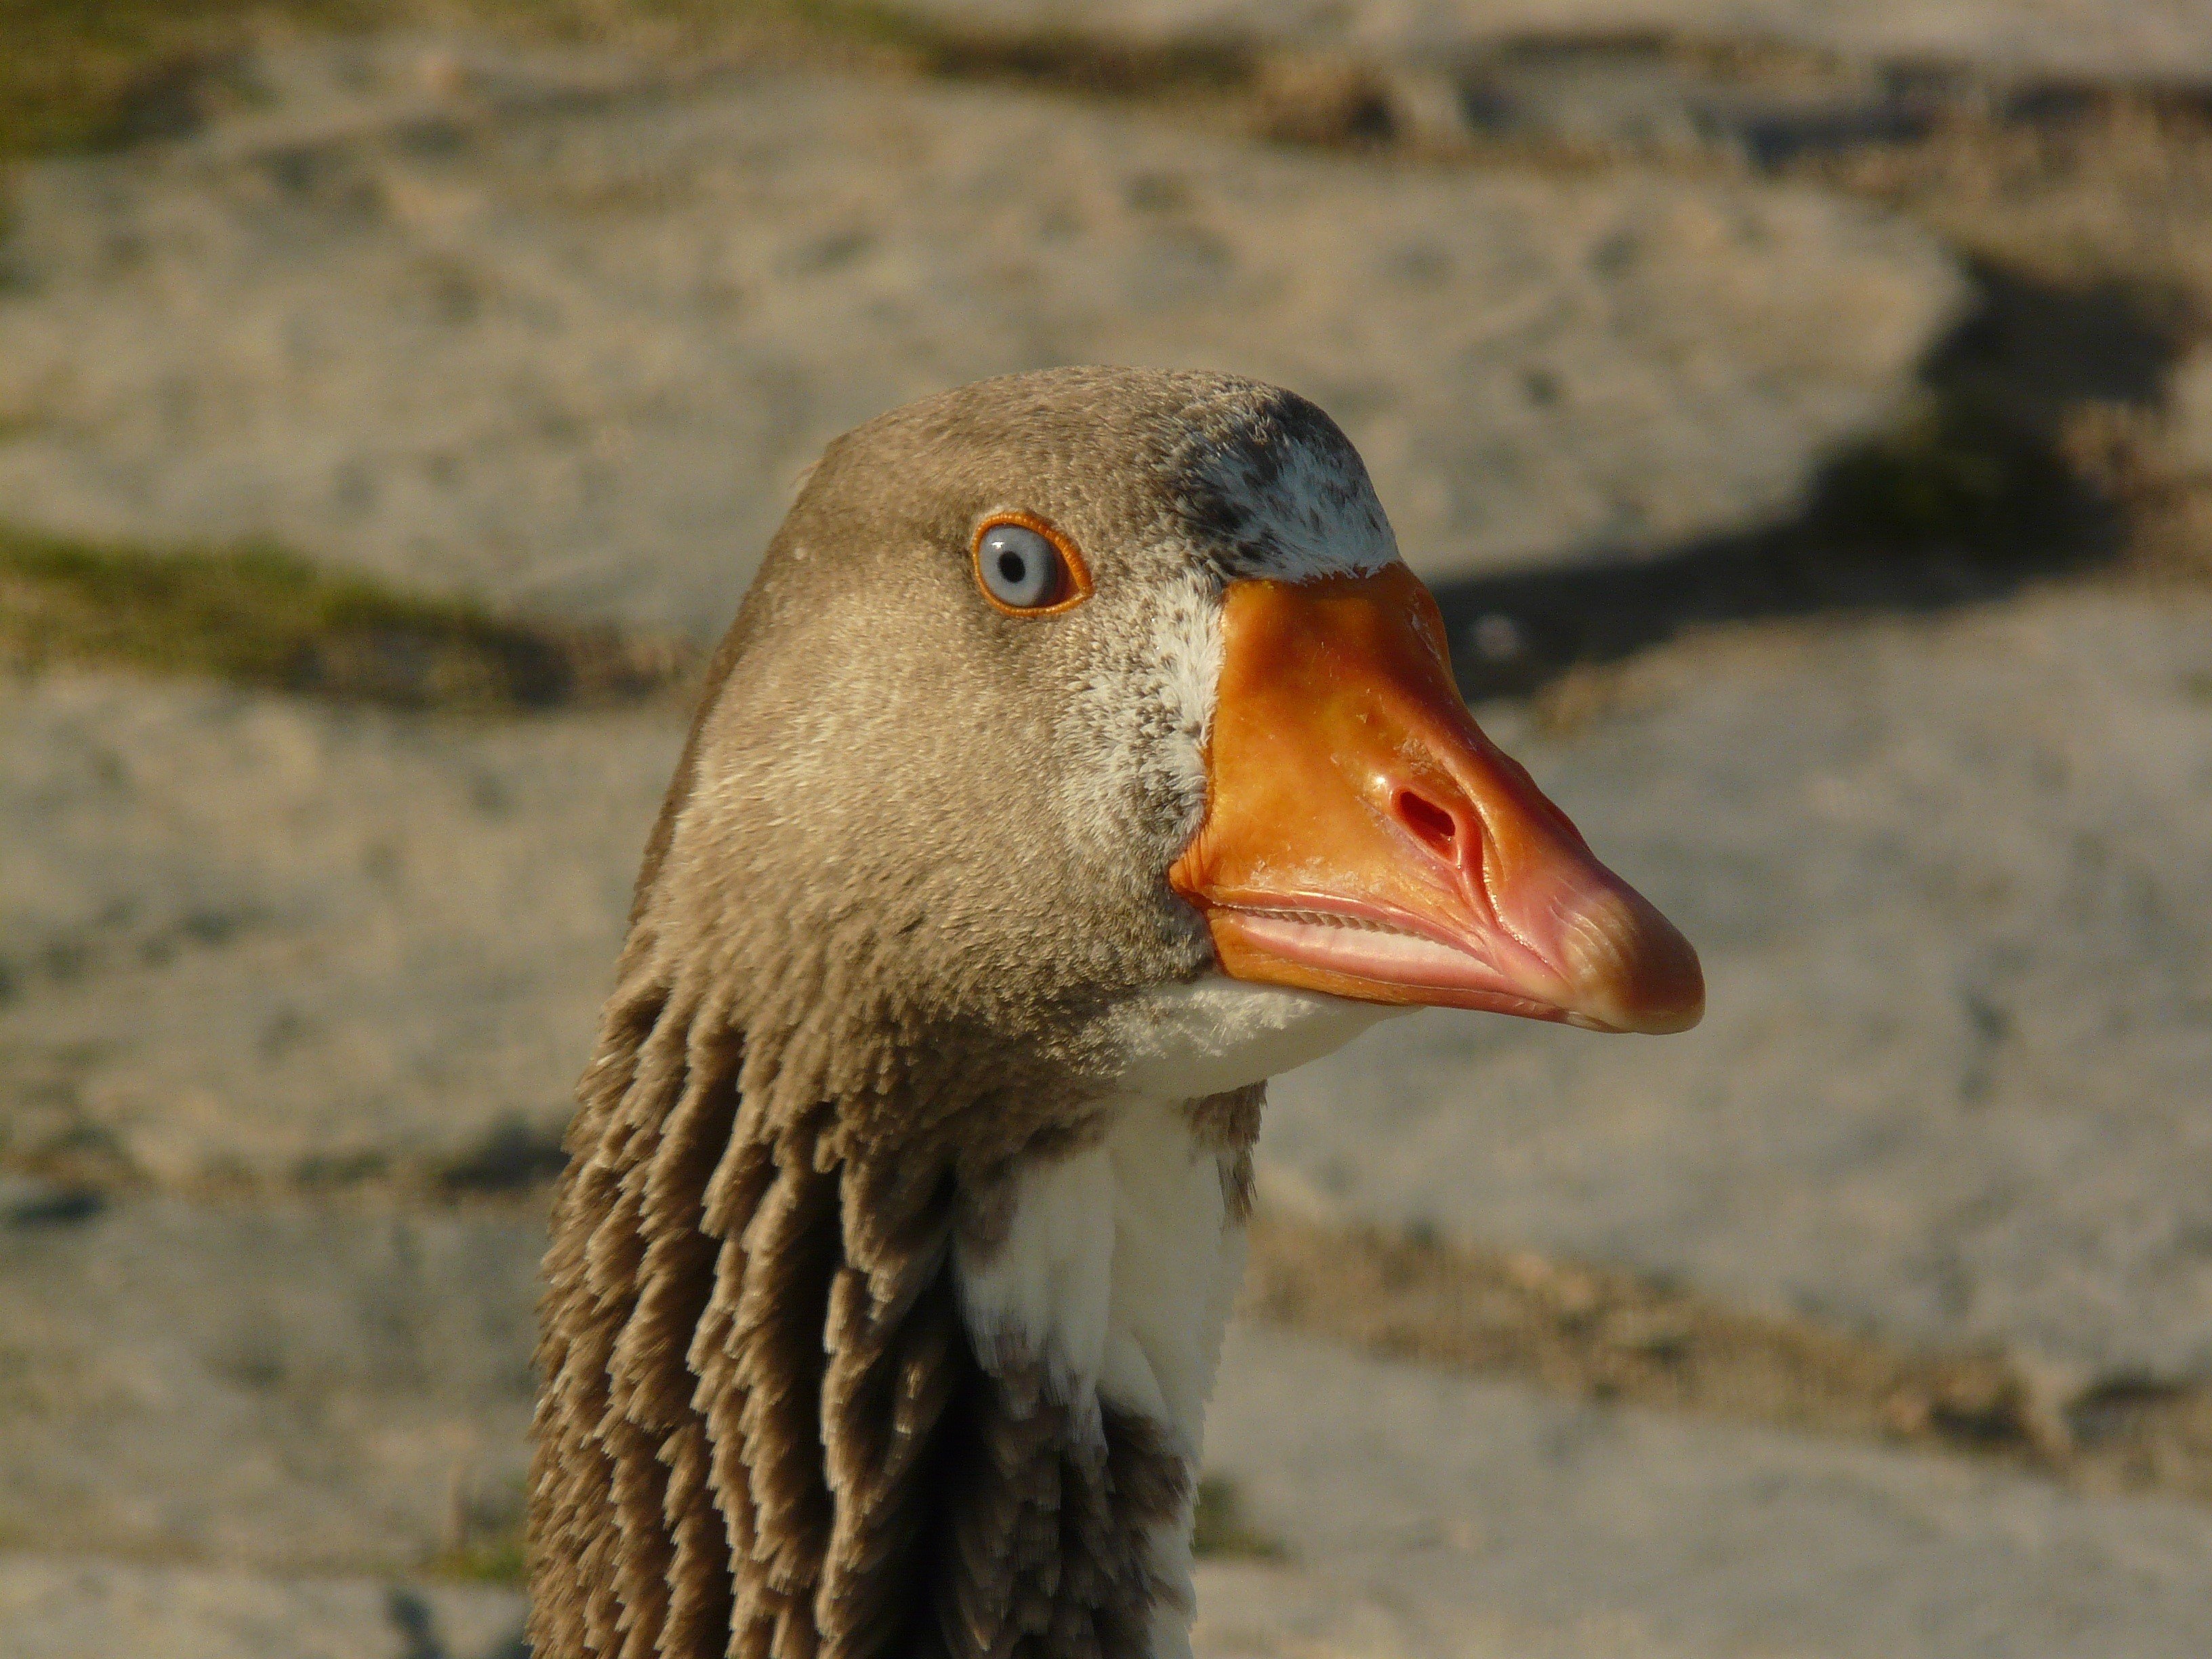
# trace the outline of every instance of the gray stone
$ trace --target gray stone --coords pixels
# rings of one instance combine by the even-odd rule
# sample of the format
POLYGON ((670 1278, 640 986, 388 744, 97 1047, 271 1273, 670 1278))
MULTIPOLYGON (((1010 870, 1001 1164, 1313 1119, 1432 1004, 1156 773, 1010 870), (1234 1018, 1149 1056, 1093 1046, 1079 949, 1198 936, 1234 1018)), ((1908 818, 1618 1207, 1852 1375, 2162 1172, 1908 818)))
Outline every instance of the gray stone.
POLYGON ((528 1659, 521 1638, 522 1600, 512 1590, 339 1579, 279 1578, 240 1572, 143 1565, 95 1558, 0 1554, 0 1645, 14 1659, 528 1659))
POLYGON ((1233 1480, 1250 1522, 1282 1540, 1288 1562, 1201 1566, 1198 1650, 1207 1659, 1326 1654, 1403 1659, 2020 1659, 2073 1654, 2134 1659, 2201 1655, 2212 1617, 2212 1510, 2166 1500, 2094 1496, 1957 1461, 1565 1401, 1352 1356, 1298 1339, 1243 1330, 1233 1334, 1208 1432, 1208 1462, 1233 1480))
MULTIPOLYGON (((2211 1606, 2212 1510, 2162 1499, 2096 1497, 1974 1464, 1537 1397, 1520 1389, 1362 1359, 1309 1340, 1240 1327, 1232 1335, 1209 1429, 1208 1466, 1230 1480, 1249 1525, 1285 1547, 1280 1563, 1202 1565, 1199 1651, 1208 1659, 1325 1652, 1376 1659, 1737 1659, 1782 1651, 1832 1659, 1963 1659, 2088 1650, 2124 1659, 2194 1654, 2211 1606)), ((508 1659, 520 1609, 514 1594, 393 1578, 438 1555, 455 1523, 441 1512, 516 1480, 534 1219, 209 1208, 163 1201, 119 1206, 97 1220, 9 1239, 0 1256, 0 1328, 7 1331, 0 1522, 18 1553, 0 1556, 0 1625, 10 1657, 112 1655, 508 1659), (182 1555, 204 1565, 137 1565, 182 1555)))
POLYGON ((2212 1375, 2212 599, 2183 590, 2147 598, 2073 590, 1948 619, 1795 628, 1685 641, 1624 673, 1578 728, 1551 735, 1522 711, 1486 710, 1494 732, 1577 818, 1595 848, 1682 923, 1708 965, 1711 1012, 1700 1030, 1666 1040, 1612 1039, 1480 1016, 1423 1015, 1276 1085, 1262 1144, 1279 1193, 1374 1218, 1637 1265, 1723 1294, 1942 1346, 2002 1342, 2060 1373, 2212 1375))
POLYGON ((417 1213, 369 1208, 203 1206, 156 1198, 106 1205, 86 1215, 0 1230, 0 1541, 9 1547, 314 1572, 407 1572, 510 1539, 520 1517, 542 1220, 533 1210, 417 1213))
MULTIPOLYGON (((1735 1297, 1941 1346, 1996 1341, 2074 1376, 2212 1370, 2212 911, 2202 848, 2212 843, 2212 615, 2203 600, 2075 592, 1950 620, 1814 627, 1682 643, 1619 677, 1611 702, 1563 735, 1509 708, 1485 711, 1609 856, 1681 920, 1707 957, 1712 1012, 1698 1033, 1652 1043, 1462 1016, 1419 1016, 1277 1085, 1263 1148, 1275 1188, 1369 1217, 1629 1263, 1735 1297)), ((12 692, 5 934, 17 989, 0 1017, 9 1085, 0 1139, 18 1165, 88 1164, 170 1184, 404 1176, 494 1186, 544 1173, 618 938, 629 875, 675 745, 674 725, 648 715, 566 718, 501 726, 410 722, 211 690, 62 678, 12 692)))
POLYGON ((29 167, 15 187, 0 301, 0 517, 161 544, 264 535, 405 581, 714 635, 725 624, 800 471, 834 433, 915 395, 994 373, 1082 360, 1233 368, 1304 390, 1338 416, 1366 454, 1411 561, 1431 575, 1644 550, 1788 512, 1832 447, 1887 417, 1966 295, 1954 264, 1919 229, 1818 192, 1651 173, 1433 168, 1265 147, 1067 99, 783 72, 562 99, 554 70, 538 96, 455 71, 450 51, 352 48, 350 78, 270 59, 270 106, 175 147, 29 167))
POLYGON ((1103 37, 1152 40, 1255 39, 1304 48, 1364 51, 1386 57, 1413 56, 1529 40, 1609 40, 1617 47, 1644 32, 1751 43, 1769 40, 1857 58, 1974 65, 2008 73, 2196 82, 2212 78, 2212 11, 2195 0, 903 0, 908 10, 975 27, 1078 29, 1103 37))
MULTIPOLYGON (((1942 1346, 1996 1341, 2074 1376, 2212 1369, 2212 915, 2203 848, 2212 843, 2212 614, 2201 599, 2069 592, 1951 620, 1808 627, 1690 641, 1654 653, 1569 732, 1503 707, 1485 713, 1613 860, 1682 921, 1707 957, 1712 1012, 1688 1037, 1618 1041, 1478 1017, 1419 1016, 1277 1085, 1263 1148, 1275 1189, 1373 1218, 1628 1263, 1735 1297, 1942 1346)), ((14 1162, 68 1170, 72 1158, 167 1184, 417 1176, 488 1186, 540 1174, 589 1042, 636 856, 676 744, 673 723, 640 714, 472 726, 318 710, 274 699, 83 678, 12 691, 4 933, 16 991, 0 1017, 9 1085, 0 1138, 14 1162)))
POLYGON ((2176 471, 2200 488, 2212 477, 2212 352, 2200 349, 2187 356, 2174 369, 2170 390, 2169 437, 2176 471))
POLYGON ((631 878, 681 735, 666 713, 557 716, 506 724, 400 718, 202 686, 61 674, 0 687, 0 719, 9 733, 0 790, 0 1157, 171 1184, 437 1174, 491 1187, 545 1172, 499 1163, 543 1158, 566 1117, 618 946, 631 878))

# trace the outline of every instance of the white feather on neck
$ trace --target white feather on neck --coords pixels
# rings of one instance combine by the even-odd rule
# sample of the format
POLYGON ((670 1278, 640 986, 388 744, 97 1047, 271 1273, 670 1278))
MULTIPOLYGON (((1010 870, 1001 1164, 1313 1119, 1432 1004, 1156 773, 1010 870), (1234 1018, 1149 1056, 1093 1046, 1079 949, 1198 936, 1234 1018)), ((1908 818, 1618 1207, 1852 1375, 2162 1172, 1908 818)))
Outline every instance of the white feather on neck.
MULTIPOLYGON (((1098 1437, 1102 1403, 1150 1420, 1194 1480, 1202 1444, 1204 1409, 1212 1390, 1225 1322, 1243 1267, 1243 1228, 1228 1214, 1222 1160, 1231 1156, 1198 1142, 1185 1102, 1132 1097, 1112 1103, 1105 1136, 1080 1152, 1022 1172, 1006 1237, 986 1255, 961 1245, 954 1263, 964 1318, 981 1353, 1020 1352, 1042 1360, 1051 1396, 1069 1407, 1078 1437, 1098 1437)), ((1169 1591, 1153 1609, 1152 1659, 1184 1659, 1193 1611, 1189 1504, 1148 1540, 1154 1573, 1169 1591)))
MULTIPOLYGON (((1006 1236, 988 1250, 961 1243, 954 1267, 964 1319, 980 1354, 1020 1354, 1042 1362, 1051 1397, 1070 1408, 1078 1436, 1098 1437, 1102 1403, 1147 1419, 1186 1466, 1194 1493, 1205 1424, 1227 1319, 1243 1273, 1244 1227, 1228 1210, 1228 1164, 1238 1155, 1199 1139, 1189 1109, 1195 1099, 1244 1086, 1331 1050, 1395 1009, 1210 976, 1190 985, 1164 988, 1130 1005, 1121 1031, 1122 1092, 1107 1103, 1104 1135, 1075 1153, 1021 1171, 1006 1236)), ((1194 1601, 1191 1575, 1191 1512, 1185 1510, 1148 1540, 1156 1573, 1170 1592, 1154 1607, 1151 1659, 1187 1659, 1194 1601)))

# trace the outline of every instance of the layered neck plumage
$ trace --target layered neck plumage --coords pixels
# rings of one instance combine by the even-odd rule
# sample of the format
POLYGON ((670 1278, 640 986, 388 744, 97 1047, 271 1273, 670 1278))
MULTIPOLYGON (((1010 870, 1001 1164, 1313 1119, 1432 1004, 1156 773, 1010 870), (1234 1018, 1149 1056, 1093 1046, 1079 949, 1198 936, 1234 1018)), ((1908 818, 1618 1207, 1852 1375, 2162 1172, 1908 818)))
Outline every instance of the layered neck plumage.
MULTIPOLYGON (((541 1659, 920 1655, 1166 1659, 1184 1643, 1195 1425, 1133 1386, 1115 1389, 1103 1358, 1045 1318, 1009 1318, 990 1297, 993 1273, 1026 1249, 1048 1172, 1103 1159, 1127 1103, 1054 1092, 1048 1078, 901 1048, 902 1022, 860 999, 788 998, 771 988, 750 1011, 697 988, 712 975, 665 974, 648 930, 639 931, 582 1087, 549 1251, 532 1504, 532 1638, 541 1659)), ((1259 1092, 1251 1089, 1174 1114, 1218 1188, 1216 1228, 1242 1225, 1259 1092)), ((1079 1273, 1115 1270, 1109 1193, 1104 1259, 1075 1264, 1079 1273)), ((1216 1342, 1223 1297, 1204 1286, 1216 1342)))

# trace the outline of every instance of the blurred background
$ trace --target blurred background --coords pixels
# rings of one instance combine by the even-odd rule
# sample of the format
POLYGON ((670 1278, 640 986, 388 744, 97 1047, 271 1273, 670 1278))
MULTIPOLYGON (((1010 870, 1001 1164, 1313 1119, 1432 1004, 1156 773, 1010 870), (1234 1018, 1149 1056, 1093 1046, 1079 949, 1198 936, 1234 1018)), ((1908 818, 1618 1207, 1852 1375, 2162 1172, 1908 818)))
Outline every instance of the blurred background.
POLYGON ((1705 953, 1711 1016, 1664 1043, 1425 1014, 1274 1086, 1250 1281, 1210 1426, 1198 1644, 1203 1659, 1599 1659, 2203 1654, 2212 1613, 2212 15, 2208 0, 0 0, 0 1656, 510 1659, 520 1648, 520 1486, 543 1205, 645 833, 681 739, 690 689, 805 465, 830 436, 895 403, 991 373, 1087 360, 1236 369, 1312 396, 1361 447, 1410 561, 1437 588, 1479 716, 1705 953))

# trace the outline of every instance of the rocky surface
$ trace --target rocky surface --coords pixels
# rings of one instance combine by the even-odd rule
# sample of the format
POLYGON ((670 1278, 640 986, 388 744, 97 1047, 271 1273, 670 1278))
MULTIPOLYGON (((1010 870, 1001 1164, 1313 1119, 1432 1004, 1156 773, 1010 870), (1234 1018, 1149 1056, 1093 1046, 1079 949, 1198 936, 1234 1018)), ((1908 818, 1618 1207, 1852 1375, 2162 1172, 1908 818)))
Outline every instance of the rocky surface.
POLYGON ((542 1222, 537 1214, 273 1205, 197 1205, 164 1198, 90 1202, 64 1188, 0 1194, 0 1542, 49 1550, 107 1550, 137 1559, 321 1572, 407 1572, 502 1534, 519 1516, 542 1222))
POLYGON ((1208 1459, 1235 1480, 1252 1522, 1277 1534, 1289 1559, 1279 1565, 1222 1564, 1201 1577, 1199 1650, 1206 1656, 1370 1655, 1396 1659, 2021 1659, 2065 1653, 2181 1657, 2198 1653, 2212 1605, 2212 1514, 2197 1504, 2091 1497, 1966 1464, 1566 1402, 1352 1356, 1301 1340, 1246 1332, 1231 1340, 1208 1434, 1208 1459))
POLYGON ((1304 48, 1363 51, 1389 56, 1431 55, 1530 40, 1592 40, 1632 46, 1639 34, 1741 44, 1772 43, 1868 58, 1983 67, 2020 75, 2196 81, 2212 74, 2212 13, 2192 0, 908 0, 907 9, 973 27, 1080 29, 1103 37, 1153 40, 1261 40, 1304 48))
MULTIPOLYGON (((1440 1655, 2033 1654, 2081 1641, 2114 1655, 2186 1654, 2205 1614, 2206 1511, 2157 1499, 2104 1499, 1946 1462, 1570 1404, 1347 1356, 1310 1342, 1246 1331, 1232 1345, 1210 1432, 1212 1463, 1235 1482, 1250 1525, 1283 1547, 1279 1563, 1210 1566, 1202 1577, 1201 1653, 1440 1655)), ((517 1607, 512 1594, 434 1586, 411 1575, 474 1526, 509 1522, 526 1386, 528 1282, 536 1221, 191 1206, 157 1200, 11 1226, 1 1286, 12 1420, 36 1431, 11 1437, 0 1528, 76 1554, 0 1558, 0 1598, 11 1656, 136 1651, 215 1656, 508 1654, 517 1607), (181 1554, 222 1568, 128 1565, 181 1554)))
POLYGON ((174 1187, 428 1176, 483 1185, 542 1177, 589 1046, 639 855, 681 738, 670 714, 585 714, 507 723, 407 720, 204 686, 58 675, 0 687, 9 762, 0 772, 0 1153, 20 1163, 174 1187))
POLYGON ((240 1571, 143 1565, 95 1558, 0 1554, 0 1624, 9 1659, 115 1659, 122 1654, 160 1656, 160 1659, 526 1659, 521 1598, 512 1590, 357 1578, 275 1577, 240 1571))
POLYGON ((1364 1215, 1626 1261, 1745 1298, 1944 1346, 1989 1340, 2080 1373, 2202 1375, 2212 1367, 2212 600, 2104 598, 2075 591, 1981 616, 1724 637, 1661 653, 1617 679, 1575 730, 1549 734, 1517 711, 1492 710, 1493 726, 1612 860, 1681 923, 1703 951, 1711 992, 1705 1026, 1681 1039, 1604 1041, 1521 1023, 1427 1015, 1393 1024, 1274 1086, 1263 1149, 1290 1191, 1364 1215))
MULTIPOLYGON (((2197 73, 2207 27, 2194 7, 1584 0, 1280 9, 1184 0, 927 0, 930 12, 1156 40, 1209 26, 1425 70, 1386 87, 1474 138, 1620 139, 1638 155, 1721 134, 1722 167, 1468 165, 1267 146, 1205 122, 984 86, 519 55, 418 39, 270 52, 237 66, 239 110, 189 142, 28 168, 0 246, 0 519, 170 544, 260 535, 414 586, 708 636, 722 627, 797 472, 832 432, 914 393, 994 370, 1078 357, 1227 364, 1314 392, 1361 442, 1413 560, 1435 578, 1668 547, 1786 514, 1823 456, 1889 416, 1967 297, 1954 262, 1923 233, 1832 197, 1749 181, 1764 100, 1661 43, 1526 54, 1509 81, 1430 73, 1468 43, 1636 23, 1758 44, 1741 61, 1808 72, 1790 118, 1887 116, 1913 78, 1769 51, 1776 40, 1886 59, 1948 55, 1984 76, 2197 73)), ((465 721, 64 670, 0 688, 0 1653, 27 1659, 516 1659, 521 1606, 513 1577, 542 1187, 613 956, 637 855, 682 733, 668 709, 465 721)), ((2011 1349, 2049 1400, 2212 1375, 2212 599, 2116 586, 2058 589, 1945 616, 1762 624, 1681 639, 1483 719, 1705 951, 1713 1012, 1701 1032, 1661 1043, 1425 1014, 1277 1085, 1262 1152, 1272 1203, 1643 1268, 1728 1303, 1838 1322, 1909 1344, 2011 1349)), ((2212 1510, 2153 1495, 2099 1495, 1973 1462, 1541 1396, 1242 1328, 1227 1358, 1209 1455, 1278 1558, 1201 1567, 1203 1659, 1616 1659, 2197 1654, 2212 1608, 2212 1510)), ((2193 356, 2170 388, 2175 454, 2211 466, 2212 374, 2193 356)))
POLYGON ((2137 191, 2118 181, 2136 161, 2172 160, 2161 141, 2141 142, 2172 115, 2191 123, 2197 90, 2212 77, 2212 13, 2189 0, 2118 6, 2104 0, 1382 0, 1278 5, 1261 0, 918 0, 912 10, 945 37, 950 58, 1059 61, 1069 76, 1234 77, 1249 125, 1275 136, 1359 147, 1391 143, 1425 155, 1540 155, 1571 166, 1638 160, 1754 177, 1852 169, 1887 194, 1900 151, 1963 161, 1922 204, 1934 223, 1979 222, 1966 240, 2004 246, 2006 216, 2051 209, 2017 172, 2004 179, 2006 154, 2058 155, 2105 115, 2126 106, 2130 118, 2108 129, 2072 206, 2128 205, 2117 215, 2124 228, 2081 246, 2092 262, 2126 241, 2135 248, 2100 268, 2142 276, 2172 255, 2154 244, 2193 188, 2137 191))
MULTIPOLYGON (((1571 730, 1504 706, 1484 712, 1608 857, 1679 918, 1705 953, 1712 1012, 1697 1034, 1647 1043, 1468 1016, 1420 1015, 1276 1085, 1263 1152, 1279 1193, 1365 1218, 1620 1261, 1729 1295, 1939 1346, 2000 1342, 2082 1381, 2141 1370, 2182 1377, 2212 1372, 2212 929, 2202 848, 2212 844, 2212 612, 2205 600, 2066 592, 1965 617, 1756 631, 1687 641, 1550 706, 1571 730)), ((501 726, 411 722, 224 691, 60 676, 12 690, 4 947, 16 992, 0 1013, 8 1069, 5 1150, 20 1162, 187 1186, 383 1178, 491 1188, 539 1174, 590 1036, 634 866, 678 738, 666 715, 574 715, 501 726)))
POLYGON ((1836 444, 1887 416, 1966 297, 1954 263, 1914 228, 1812 191, 1649 174, 1440 170, 1270 148, 1062 100, 781 72, 609 90, 595 66, 586 96, 568 71, 416 46, 268 58, 264 108, 178 147, 33 167, 17 188, 0 292, 0 515, 42 526, 167 541, 266 535, 417 585, 714 635, 724 625, 802 469, 836 432, 936 386, 1071 360, 1230 367, 1305 390, 1340 417, 1368 458, 1410 557, 1431 575, 1642 550, 1787 511, 1836 444))
MULTIPOLYGON (((86 1652, 125 1638, 183 1654, 495 1653, 504 1601, 428 1649, 407 1576, 510 1534, 521 1467, 536 1216, 518 1200, 466 1198, 540 1176, 619 928, 629 873, 678 736, 665 713, 476 723, 351 712, 214 689, 57 674, 7 690, 8 1158, 69 1177, 0 1185, 0 1543, 50 1553, 0 1567, 23 1652, 86 1652)), ((1614 860, 1683 920, 1707 953, 1714 1012, 1700 1034, 1657 1044, 1453 1016, 1420 1016, 1277 1086, 1263 1146, 1273 1199, 1639 1265, 1716 1293, 1949 1347, 1986 1339, 2025 1352, 2066 1395, 2130 1375, 2204 1376, 2212 1015, 2202 848, 2212 842, 2212 600, 2070 589, 1955 617, 1757 629, 1687 640, 1526 706, 1481 711, 1614 860)), ((1207 1654, 2009 1654, 2189 1652, 2203 1620, 2203 1511, 2157 1498, 2104 1499, 1924 1458, 1567 1405, 1254 1335, 1231 1354, 1212 1446, 1290 1561, 1207 1570, 1207 1654)))

